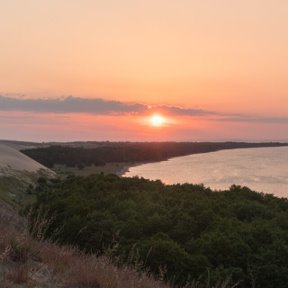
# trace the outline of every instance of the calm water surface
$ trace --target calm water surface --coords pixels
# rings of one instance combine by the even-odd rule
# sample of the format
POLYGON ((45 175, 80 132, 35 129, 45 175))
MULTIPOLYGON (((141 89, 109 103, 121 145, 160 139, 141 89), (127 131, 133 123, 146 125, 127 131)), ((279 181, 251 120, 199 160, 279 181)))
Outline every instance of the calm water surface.
POLYGON ((228 188, 233 184, 245 186, 257 191, 267 193, 272 193, 277 196, 284 197, 288 197, 288 147, 281 147, 279 148, 257 148, 225 150, 202 154, 196 154, 182 157, 178 157, 165 161, 140 165, 131 168, 124 176, 138 176, 154 180, 159 179, 167 184, 186 183, 202 184, 213 189, 224 189, 228 188))

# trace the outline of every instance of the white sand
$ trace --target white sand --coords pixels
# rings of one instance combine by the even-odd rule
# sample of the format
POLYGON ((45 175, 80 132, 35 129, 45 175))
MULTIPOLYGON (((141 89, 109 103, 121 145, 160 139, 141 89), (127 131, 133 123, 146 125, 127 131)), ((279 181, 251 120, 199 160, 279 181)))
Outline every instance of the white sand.
POLYGON ((47 172, 47 174, 51 174, 51 175, 55 174, 51 170, 20 152, 13 148, 3 144, 0 144, 0 176, 3 176, 12 175, 16 172, 30 172, 34 173, 39 171, 40 170, 47 172))

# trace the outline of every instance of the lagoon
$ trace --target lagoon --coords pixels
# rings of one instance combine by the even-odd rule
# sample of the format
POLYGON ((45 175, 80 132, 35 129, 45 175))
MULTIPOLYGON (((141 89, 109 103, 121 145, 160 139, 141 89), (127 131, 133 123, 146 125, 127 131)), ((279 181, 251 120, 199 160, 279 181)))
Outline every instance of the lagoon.
POLYGON ((163 182, 167 184, 185 183, 202 184, 214 190, 223 189, 227 189, 234 184, 248 187, 253 190, 260 192, 269 193, 279 197, 288 197, 288 147, 274 147, 272 148, 251 148, 224 150, 201 154, 196 154, 180 157, 172 158, 166 161, 157 162, 144 164, 132 167, 122 176, 127 177, 137 176, 155 180, 159 179, 163 182))

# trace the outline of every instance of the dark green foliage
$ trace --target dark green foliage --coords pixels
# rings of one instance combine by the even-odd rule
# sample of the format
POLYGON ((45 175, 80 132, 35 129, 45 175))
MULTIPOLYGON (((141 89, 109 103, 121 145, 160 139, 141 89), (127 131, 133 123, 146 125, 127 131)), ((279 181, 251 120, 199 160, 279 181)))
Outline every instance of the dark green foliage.
POLYGON ((187 184, 166 186, 159 181, 152 181, 136 178, 120 178, 114 175, 96 175, 84 178, 71 176, 64 181, 46 183, 41 180, 38 189, 38 199, 33 208, 35 215, 40 207, 48 210, 52 220, 47 230, 46 237, 51 237, 57 232, 59 242, 77 245, 86 252, 103 253, 109 250, 110 254, 119 265, 125 263, 145 270, 178 286, 182 286, 196 279, 210 280, 211 287, 231 276, 233 283, 240 282, 239 287, 245 288, 252 287, 259 288, 272 287, 283 288, 288 286, 288 200, 254 192, 245 187, 234 186, 228 191, 214 192, 200 185, 187 184))

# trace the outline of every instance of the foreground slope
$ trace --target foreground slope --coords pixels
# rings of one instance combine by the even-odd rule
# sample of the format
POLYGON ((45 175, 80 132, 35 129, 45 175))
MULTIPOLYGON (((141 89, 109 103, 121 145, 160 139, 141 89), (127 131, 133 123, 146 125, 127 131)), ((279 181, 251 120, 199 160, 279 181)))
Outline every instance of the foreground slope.
MULTIPOLYGON (((102 288, 170 288, 161 281, 155 281, 153 278, 126 267, 116 267, 105 257, 98 258, 92 255, 86 255, 74 248, 62 246, 31 238, 27 230, 25 223, 26 221, 18 216, 16 212, 6 205, 0 202, 0 229, 1 233, 0 240, 0 288, 102 288)), ((39 228, 38 232, 42 232, 39 228)))

